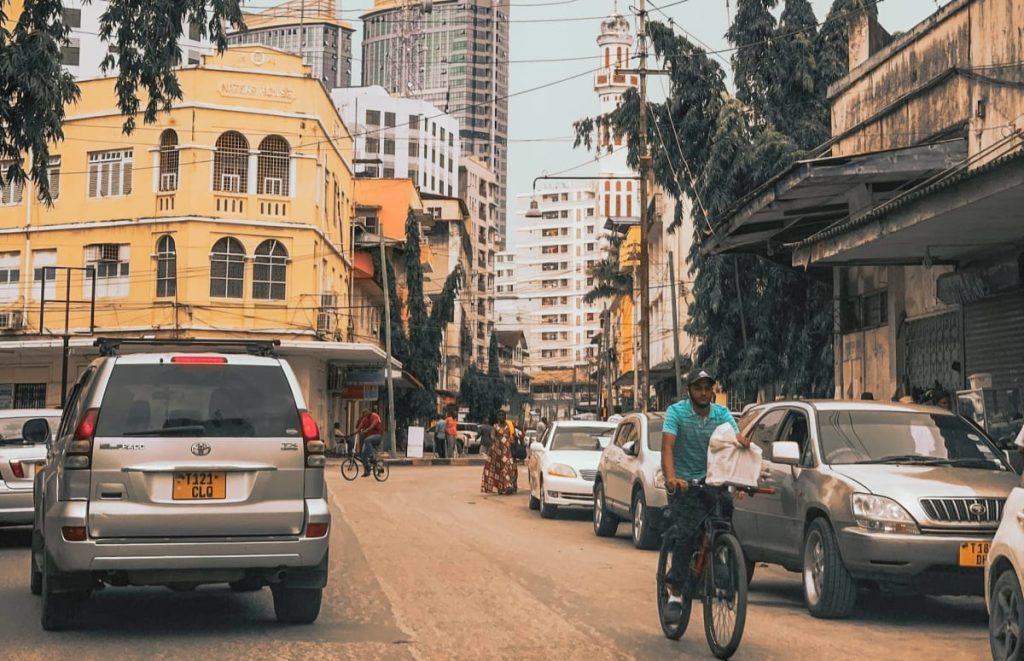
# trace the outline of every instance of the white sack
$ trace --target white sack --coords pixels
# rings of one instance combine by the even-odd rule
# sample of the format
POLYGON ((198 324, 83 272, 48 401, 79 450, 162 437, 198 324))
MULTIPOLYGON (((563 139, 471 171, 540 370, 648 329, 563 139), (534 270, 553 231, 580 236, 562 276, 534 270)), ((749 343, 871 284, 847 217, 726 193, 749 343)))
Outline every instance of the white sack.
POLYGON ((762 465, 762 450, 753 444, 748 448, 744 448, 737 439, 736 433, 730 424, 726 423, 716 428, 710 439, 708 453, 706 483, 711 486, 730 485, 757 487, 762 465))

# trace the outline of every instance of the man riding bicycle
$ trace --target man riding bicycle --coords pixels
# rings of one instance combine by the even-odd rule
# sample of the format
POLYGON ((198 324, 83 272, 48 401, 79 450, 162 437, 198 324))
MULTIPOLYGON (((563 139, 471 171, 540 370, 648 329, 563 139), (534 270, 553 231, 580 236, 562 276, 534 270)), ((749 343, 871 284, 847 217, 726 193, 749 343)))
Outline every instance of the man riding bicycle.
MULTIPOLYGON (((715 502, 704 490, 688 490, 688 481, 705 479, 707 472, 708 446, 713 433, 721 424, 730 424, 737 433, 737 440, 746 448, 751 443, 739 430, 737 423, 727 408, 713 402, 715 379, 708 372, 697 368, 687 375, 689 399, 679 401, 668 408, 663 426, 661 461, 666 487, 669 492, 669 509, 672 522, 680 531, 679 542, 673 553, 671 568, 668 576, 669 596, 663 616, 666 623, 674 624, 682 619, 684 591, 686 599, 692 597, 692 591, 685 589, 690 578, 690 561, 694 554, 701 529, 700 524, 712 510, 715 502)), ((731 502, 727 507, 726 515, 732 517, 731 502)))

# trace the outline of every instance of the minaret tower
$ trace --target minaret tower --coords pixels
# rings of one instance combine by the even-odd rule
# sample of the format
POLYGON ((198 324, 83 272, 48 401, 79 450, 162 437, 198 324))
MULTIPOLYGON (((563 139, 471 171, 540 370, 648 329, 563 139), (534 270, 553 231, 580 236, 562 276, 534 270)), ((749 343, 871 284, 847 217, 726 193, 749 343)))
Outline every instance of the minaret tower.
MULTIPOLYGON (((618 69, 632 68, 631 51, 634 41, 629 21, 617 11, 618 0, 614 0, 612 14, 601 22, 601 32, 597 39, 600 52, 600 68, 595 77, 594 89, 598 96, 599 115, 611 113, 619 104, 625 91, 640 84, 637 75, 616 73, 618 69)), ((638 191, 637 182, 620 180, 604 180, 599 182, 599 205, 598 216, 604 218, 626 218, 639 216, 638 191)), ((616 176, 629 176, 634 174, 627 165, 627 151, 623 137, 616 138, 607 128, 597 127, 597 141, 599 148, 599 175, 616 176)))

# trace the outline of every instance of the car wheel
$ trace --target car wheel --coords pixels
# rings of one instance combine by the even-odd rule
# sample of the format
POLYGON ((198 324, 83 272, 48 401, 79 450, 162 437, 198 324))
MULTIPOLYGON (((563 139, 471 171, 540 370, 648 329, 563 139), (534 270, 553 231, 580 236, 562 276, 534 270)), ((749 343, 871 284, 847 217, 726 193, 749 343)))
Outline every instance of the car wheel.
POLYGON ((856 599, 856 584, 843 564, 834 533, 826 520, 819 517, 811 523, 805 538, 803 558, 803 583, 805 602, 810 613, 815 617, 829 619, 847 617, 853 609, 856 599))
POLYGON ((38 596, 42 594, 42 583, 43 577, 42 572, 39 568, 37 562, 37 556, 34 549, 30 554, 30 589, 32 594, 38 596))
POLYGON ((1024 658, 1024 604, 1021 587, 1014 571, 1010 569, 1002 572, 997 579, 992 591, 989 626, 990 651, 994 660, 1003 661, 1019 661, 1024 658))
POLYGON ((41 579, 41 624, 43 629, 47 631, 59 631, 67 628, 77 608, 88 596, 88 591, 78 591, 72 592, 58 591, 59 578, 57 568, 47 555, 44 560, 44 566, 41 579))
POLYGON ((529 509, 535 511, 540 509, 540 502, 538 498, 533 495, 533 480, 532 475, 528 470, 529 494, 529 509))
POLYGON ((639 549, 646 550, 657 548, 658 544, 658 534, 651 524, 647 509, 645 497, 642 489, 637 489, 633 496, 632 511, 632 534, 634 546, 639 549))
POLYGON ((276 618, 279 622, 289 624, 308 624, 313 622, 318 618, 322 600, 322 588, 292 588, 279 585, 274 585, 272 591, 276 618))
POLYGON ((557 514, 557 506, 555 505, 547 504, 545 491, 542 480, 539 485, 540 499, 539 503, 540 507, 540 514, 542 518, 551 519, 555 518, 557 514))
POLYGON ((595 535, 601 537, 610 537, 616 534, 619 523, 619 519, 614 513, 610 512, 607 508, 602 482, 598 481, 595 486, 593 518, 593 527, 595 535))

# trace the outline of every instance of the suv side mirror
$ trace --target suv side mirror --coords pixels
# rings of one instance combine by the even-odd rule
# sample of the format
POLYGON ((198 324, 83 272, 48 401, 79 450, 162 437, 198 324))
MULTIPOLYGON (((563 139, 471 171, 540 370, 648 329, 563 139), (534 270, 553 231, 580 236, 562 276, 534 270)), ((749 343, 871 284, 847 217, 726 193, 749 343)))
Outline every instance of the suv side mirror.
POLYGON ((540 453, 544 451, 544 446, 539 442, 534 441, 529 447, 531 451, 540 453))
POLYGON ((622 446, 623 451, 626 455, 633 456, 638 456, 638 449, 635 441, 630 441, 622 446))
POLYGON ((51 432, 48 422, 45 418, 34 418, 26 421, 23 425, 21 434, 23 441, 33 443, 48 443, 50 438, 51 432))
POLYGON ((800 459, 800 450, 799 446, 796 442, 788 441, 780 441, 772 444, 771 449, 771 461, 776 463, 793 466, 799 465, 800 459))

